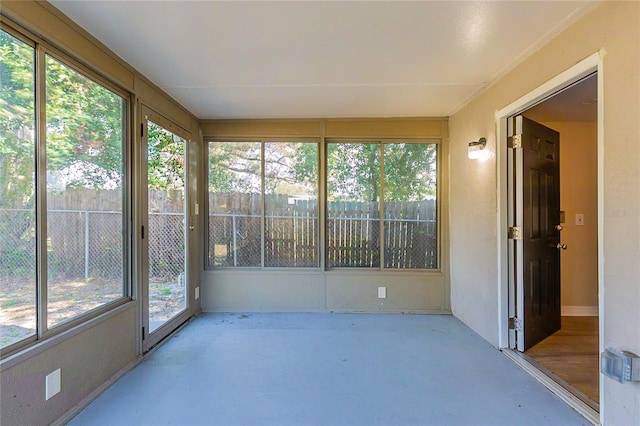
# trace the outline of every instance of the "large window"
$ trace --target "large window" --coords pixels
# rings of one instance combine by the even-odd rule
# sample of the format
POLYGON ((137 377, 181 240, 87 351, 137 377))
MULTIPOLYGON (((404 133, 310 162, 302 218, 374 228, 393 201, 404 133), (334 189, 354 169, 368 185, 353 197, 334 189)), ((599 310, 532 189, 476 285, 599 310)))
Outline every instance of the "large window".
POLYGON ((46 56, 46 118, 47 240, 48 327, 54 326, 123 296, 123 170, 124 99, 51 57, 46 56))
POLYGON ((35 134, 35 48, 0 30, 0 347, 6 347, 36 334, 36 254, 35 134))
POLYGON ((0 227, 2 234, 0 245, 0 318, 1 349, 16 345, 32 336, 42 336, 56 327, 122 299, 128 294, 125 270, 125 169, 126 99, 119 94, 48 53, 43 54, 44 61, 35 63, 36 44, 30 45, 2 31, 0 35, 2 104, 0 116, 0 227), (36 75, 44 88, 44 99, 38 99, 39 93, 35 88, 36 75), (34 116, 44 117, 39 127, 34 126, 34 116))
POLYGON ((436 183, 437 145, 431 143, 379 142, 360 142, 340 141, 327 144, 327 256, 326 263, 328 267, 359 267, 397 269, 437 269, 436 183), (384 207, 381 216, 381 200, 384 207))
POLYGON ((209 232, 208 267, 318 267, 318 261, 318 144, 310 142, 213 142, 209 143, 209 192, 209 232))
POLYGON ((432 270, 438 268, 437 185, 437 143, 419 141, 333 140, 326 143, 326 183, 324 197, 326 207, 324 224, 320 224, 318 212, 318 147, 316 143, 288 142, 209 142, 209 228, 208 267, 320 267, 319 228, 325 226, 324 265, 328 268, 361 268, 395 270, 432 270))

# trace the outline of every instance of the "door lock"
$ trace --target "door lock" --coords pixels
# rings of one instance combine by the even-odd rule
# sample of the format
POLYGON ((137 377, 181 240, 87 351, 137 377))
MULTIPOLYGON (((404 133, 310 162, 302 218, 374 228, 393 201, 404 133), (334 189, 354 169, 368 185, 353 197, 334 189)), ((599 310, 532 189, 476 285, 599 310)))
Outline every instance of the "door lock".
POLYGON ((567 244, 564 244, 558 243, 556 247, 559 249, 566 250, 567 250, 567 244))

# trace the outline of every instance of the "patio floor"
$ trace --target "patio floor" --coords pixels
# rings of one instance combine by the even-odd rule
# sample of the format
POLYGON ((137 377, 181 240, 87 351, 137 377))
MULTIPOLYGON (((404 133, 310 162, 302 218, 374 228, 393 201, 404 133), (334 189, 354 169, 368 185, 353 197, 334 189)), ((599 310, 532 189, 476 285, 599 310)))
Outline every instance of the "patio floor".
POLYGON ((437 315, 363 314, 280 314, 202 314, 171 338, 94 401, 71 421, 71 425, 464 425, 584 425, 590 424, 501 353, 452 316, 437 315))

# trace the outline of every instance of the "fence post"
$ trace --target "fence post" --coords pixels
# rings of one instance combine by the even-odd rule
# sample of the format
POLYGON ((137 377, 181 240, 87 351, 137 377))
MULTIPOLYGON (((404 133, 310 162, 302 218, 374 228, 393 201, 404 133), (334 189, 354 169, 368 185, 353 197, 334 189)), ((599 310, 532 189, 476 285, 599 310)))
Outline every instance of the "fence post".
POLYGON ((236 220, 236 216, 235 212, 232 216, 232 222, 233 242, 233 252, 234 266, 237 266, 237 227, 236 220))
POLYGON ((85 209, 85 247, 84 254, 85 256, 84 263, 85 280, 89 279, 89 252, 90 254, 89 245, 89 211, 85 209))

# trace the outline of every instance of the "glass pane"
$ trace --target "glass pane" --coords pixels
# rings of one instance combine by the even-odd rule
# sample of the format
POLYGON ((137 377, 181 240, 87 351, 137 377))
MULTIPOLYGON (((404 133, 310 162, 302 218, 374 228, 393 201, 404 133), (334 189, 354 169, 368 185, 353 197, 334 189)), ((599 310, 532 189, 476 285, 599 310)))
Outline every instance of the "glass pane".
POLYGON ((379 211, 380 177, 380 145, 375 143, 330 143, 327 148, 327 256, 326 263, 328 267, 380 267, 380 226, 379 211))
POLYGON ((265 266, 284 267, 318 267, 318 205, 317 201, 318 183, 318 145, 314 143, 286 142, 265 143, 265 266))
POLYGON ((436 206, 437 146, 433 144, 390 143, 384 145, 384 220, 385 268, 420 269, 437 269, 437 235, 436 206))
POLYGON ((208 185, 209 209, 209 233, 208 266, 238 267, 243 266, 261 266, 261 191, 261 142, 211 142, 209 146, 208 185))
POLYGON ((0 31, 0 347, 6 347, 36 333, 36 270, 35 209, 35 90, 34 49, 3 31, 0 31))
POLYGON ((148 150, 148 258, 149 332, 153 331, 182 311, 187 308, 185 271, 186 267, 185 224, 186 215, 185 206, 185 157, 186 141, 153 122, 149 122, 147 142, 148 150))
POLYGON ((112 92, 47 55, 46 60, 46 119, 47 207, 48 327, 53 326, 123 297, 125 293, 123 259, 124 248, 123 229, 123 189, 124 185, 123 152, 125 100, 112 92))

